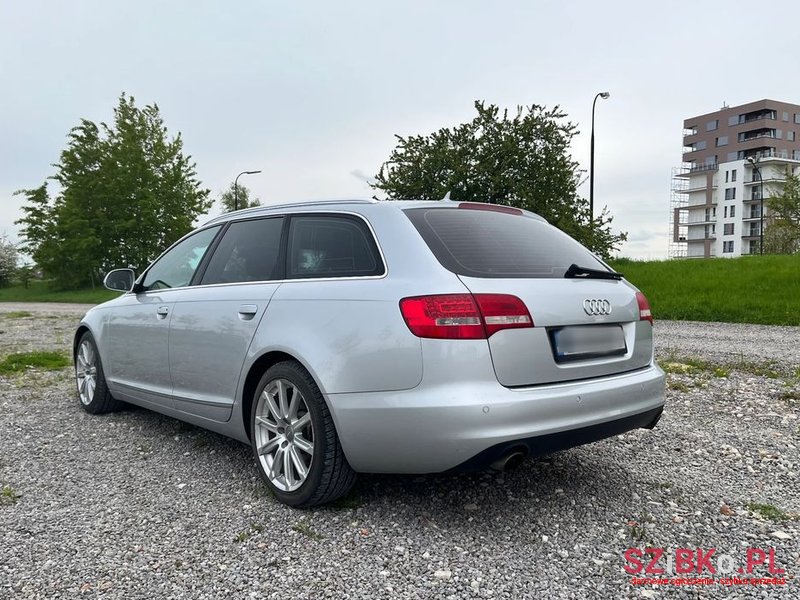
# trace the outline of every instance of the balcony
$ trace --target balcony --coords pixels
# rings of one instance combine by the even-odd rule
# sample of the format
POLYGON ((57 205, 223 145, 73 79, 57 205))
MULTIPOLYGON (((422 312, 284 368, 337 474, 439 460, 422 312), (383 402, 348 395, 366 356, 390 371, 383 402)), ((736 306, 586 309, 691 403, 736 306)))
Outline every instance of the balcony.
POLYGON ((718 163, 702 163, 698 164, 690 163, 684 167, 685 171, 680 173, 675 174, 678 177, 684 177, 700 172, 708 171, 712 171, 718 170, 718 163))
POLYGON ((760 111, 755 111, 741 115, 739 115, 739 124, 748 123, 764 119, 769 120, 777 120, 777 115, 776 111, 772 110, 758 110, 760 111))
MULTIPOLYGON (((759 181, 757 180, 755 181, 747 181, 743 183, 747 184, 751 184, 755 183, 757 185, 751 189, 751 195, 743 197, 743 202, 761 202, 760 188, 759 181)), ((765 193, 764 198, 765 201, 771 197, 765 193)))
POLYGON ((751 158, 761 159, 766 159, 775 158, 787 160, 800 160, 791 157, 788 150, 776 150, 775 148, 767 147, 760 149, 755 149, 744 151, 740 151, 737 156, 738 160, 751 158))
POLYGON ((739 133, 738 136, 738 142, 744 142, 764 138, 776 139, 776 131, 773 129, 760 129, 754 131, 739 133))
MULTIPOLYGON (((689 187, 681 189, 676 189, 675 192, 682 194, 690 194, 700 192, 704 192, 709 189, 707 185, 703 184, 702 185, 698 185, 694 187, 689 187)), ((718 188, 717 184, 713 183, 710 189, 714 190, 718 188)))
POLYGON ((712 225, 706 225, 690 223, 690 226, 687 231, 687 242, 693 242, 711 240, 716 239, 716 231, 712 229, 712 225), (693 228, 691 225, 696 225, 693 228))

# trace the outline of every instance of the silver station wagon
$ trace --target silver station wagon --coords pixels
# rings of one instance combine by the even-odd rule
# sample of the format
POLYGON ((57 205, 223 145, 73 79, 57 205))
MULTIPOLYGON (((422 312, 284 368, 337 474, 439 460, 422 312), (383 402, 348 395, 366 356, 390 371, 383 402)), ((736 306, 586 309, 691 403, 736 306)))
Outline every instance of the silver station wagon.
POLYGON ((102 414, 129 402, 249 443, 261 476, 279 500, 291 506, 308 507, 333 500, 349 491, 358 473, 435 473, 453 470, 509 467, 528 457, 564 449, 658 423, 664 405, 664 375, 654 361, 651 312, 645 296, 577 242, 532 213, 504 206, 448 201, 337 201, 254 208, 218 217, 175 243, 138 277, 128 268, 108 273, 105 286, 125 293, 88 311, 75 333, 74 350, 78 396, 85 411, 102 414))

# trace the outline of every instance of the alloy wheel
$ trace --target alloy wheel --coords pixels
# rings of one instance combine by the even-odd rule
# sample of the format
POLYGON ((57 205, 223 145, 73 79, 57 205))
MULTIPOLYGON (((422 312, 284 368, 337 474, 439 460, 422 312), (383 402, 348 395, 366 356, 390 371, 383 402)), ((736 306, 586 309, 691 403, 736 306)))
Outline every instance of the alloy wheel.
POLYGON ((313 425, 306 401, 299 389, 289 380, 280 378, 268 382, 258 400, 255 415, 255 433, 257 454, 262 467, 269 481, 278 489, 285 492, 291 492, 300 488, 307 478, 311 468, 314 450, 314 438, 313 425))
POLYGON ((97 355, 92 343, 86 338, 81 344, 78 350, 76 368, 76 380, 78 392, 81 403, 88 406, 92 401, 94 397, 97 381, 97 355))

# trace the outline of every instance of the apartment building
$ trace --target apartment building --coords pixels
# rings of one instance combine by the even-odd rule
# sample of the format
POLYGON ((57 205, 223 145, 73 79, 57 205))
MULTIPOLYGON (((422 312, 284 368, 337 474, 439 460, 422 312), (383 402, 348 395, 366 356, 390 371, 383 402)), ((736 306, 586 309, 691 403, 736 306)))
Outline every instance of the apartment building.
POLYGON ((774 101, 766 99, 734 107, 724 107, 718 111, 685 119, 683 135, 683 167, 674 169, 670 213, 670 236, 669 253, 671 257, 731 257, 760 253, 764 220, 768 215, 765 200, 779 191, 787 169, 800 170, 800 105, 774 101))

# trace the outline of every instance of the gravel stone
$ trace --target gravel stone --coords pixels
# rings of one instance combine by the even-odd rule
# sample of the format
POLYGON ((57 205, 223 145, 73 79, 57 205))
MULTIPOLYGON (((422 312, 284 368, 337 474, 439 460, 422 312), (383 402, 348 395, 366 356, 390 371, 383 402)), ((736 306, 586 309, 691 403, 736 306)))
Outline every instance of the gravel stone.
MULTIPOLYGON (((427 476, 362 476, 346 501, 302 513, 276 503, 259 480, 248 447, 220 436, 134 406, 99 418, 84 413, 75 398, 72 370, 30 372, 0 379, 0 488, 6 490, 0 498, 0 598, 61 599, 400 598, 597 598, 676 597, 680 598, 799 597, 797 576, 800 571, 800 419, 800 328, 656 321, 657 358, 677 361, 686 356, 735 365, 721 376, 706 371, 668 374, 667 409, 658 426, 524 463, 512 472, 427 476), (635 586, 623 568, 626 549, 647 547, 716 549, 743 565, 748 547, 773 549, 777 566, 786 570, 787 586, 635 586), (778 363, 780 376, 756 374, 743 363, 778 363), (788 518, 774 522, 757 511, 756 505, 773 505, 788 518)), ((75 325, 86 307, 71 305, 0 304, 0 355, 36 349, 69 351, 75 325), (34 316, 9 318, 3 312, 30 311, 34 316)))

